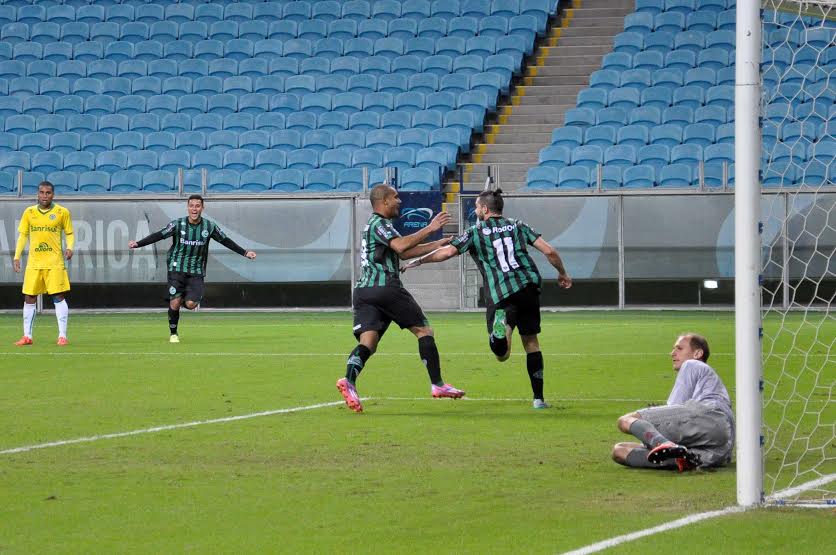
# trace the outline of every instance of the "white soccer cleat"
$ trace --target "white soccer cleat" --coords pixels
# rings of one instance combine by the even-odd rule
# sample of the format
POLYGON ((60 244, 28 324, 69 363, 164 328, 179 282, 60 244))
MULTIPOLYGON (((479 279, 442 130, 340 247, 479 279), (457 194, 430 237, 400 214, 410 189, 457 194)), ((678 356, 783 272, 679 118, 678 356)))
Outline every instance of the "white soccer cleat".
POLYGON ((542 399, 534 399, 533 401, 533 405, 532 405, 534 409, 546 409, 551 408, 551 405, 550 405, 542 399))
POLYGON ((169 342, 172 343, 180 343, 179 336, 176 334, 171 334, 170 337, 169 342))

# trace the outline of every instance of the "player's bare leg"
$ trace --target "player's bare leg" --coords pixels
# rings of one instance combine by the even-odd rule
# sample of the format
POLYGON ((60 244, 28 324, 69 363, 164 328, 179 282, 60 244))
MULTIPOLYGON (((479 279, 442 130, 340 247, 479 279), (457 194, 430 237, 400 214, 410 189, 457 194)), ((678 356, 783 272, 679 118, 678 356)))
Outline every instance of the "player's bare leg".
POLYGON ((353 349, 348 358, 347 362, 346 377, 338 379, 336 386, 345 400, 347 406, 352 410, 359 413, 363 410, 362 403, 356 388, 356 381, 366 362, 376 350, 378 344, 380 339, 380 334, 376 331, 367 331, 360 334, 358 345, 353 349))
POLYGON ((551 407, 545 401, 543 392, 544 382, 543 374, 544 362, 537 335, 520 335, 526 355, 526 362, 527 372, 529 376, 533 395, 532 407, 536 409, 545 409, 551 407))
POLYGON ((419 355, 428 372, 431 383, 431 395, 435 398, 452 398, 457 399, 464 396, 465 392, 451 385, 444 382, 441 375, 440 359, 434 337, 432 328, 428 326, 414 326, 409 328, 412 333, 418 338, 419 355))

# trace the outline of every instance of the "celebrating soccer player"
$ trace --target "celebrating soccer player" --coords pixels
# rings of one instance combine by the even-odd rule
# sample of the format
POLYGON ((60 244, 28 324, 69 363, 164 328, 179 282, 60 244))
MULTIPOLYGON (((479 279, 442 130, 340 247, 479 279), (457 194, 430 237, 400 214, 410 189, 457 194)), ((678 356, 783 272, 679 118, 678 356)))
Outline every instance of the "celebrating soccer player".
POLYGON ((170 298, 168 314, 171 343, 179 343, 178 328, 180 307, 184 306, 190 310, 196 309, 202 299, 204 290, 204 279, 209 252, 209 240, 213 239, 229 249, 249 259, 256 259, 256 253, 242 248, 225 234, 214 222, 202 216, 204 202, 201 195, 190 195, 187 202, 188 216, 171 221, 165 228, 138 241, 130 241, 128 247, 133 249, 151 244, 172 236, 172 243, 167 256, 169 294, 170 298))
POLYGON ((398 260, 421 256, 447 243, 448 239, 422 244, 423 240, 449 222, 449 215, 444 212, 438 213, 426 227, 403 238, 393 226, 392 219, 399 215, 401 201, 396 190, 386 185, 378 185, 371 190, 370 197, 373 213, 364 229, 361 247, 361 261, 362 273, 354 288, 354 333, 359 343, 349 355, 345 377, 338 380, 336 385, 349 408, 357 412, 362 412, 362 404, 354 384, 365 364, 375 351, 380 340, 393 320, 401 329, 408 328, 418 339, 419 355, 429 374, 432 397, 460 398, 466 393, 444 382, 441 373, 439 356, 432 330, 422 310, 400 281, 398 260))
POLYGON ((728 392, 719 376, 707 363, 710 353, 707 339, 691 332, 678 337, 671 352, 672 364, 677 376, 666 405, 638 410, 620 417, 617 424, 620 431, 636 436, 642 443, 630 442, 617 443, 613 448, 612 457, 618 463, 629 467, 646 468, 677 468, 680 472, 700 467, 722 466, 731 460, 734 441, 734 417, 728 392))
POLYGON ((73 255, 74 238, 70 212, 65 208, 53 202, 54 194, 54 185, 45 180, 38 185, 38 204, 27 208, 23 213, 19 227, 19 235, 13 261, 14 272, 20 273, 21 267, 21 256, 28 240, 30 246, 22 291, 24 295, 23 320, 23 337, 14 344, 20 346, 33 345, 33 325, 36 309, 36 295, 46 293, 52 296, 59 330, 57 344, 62 346, 67 344, 68 306, 65 297, 70 288, 68 275, 63 258, 70 260, 73 255), (66 249, 62 250, 62 231, 66 240, 66 249))
POLYGON ((512 330, 517 326, 527 358, 527 368, 533 393, 533 406, 538 409, 547 408, 543 391, 543 359, 538 340, 540 330, 540 299, 541 276, 527 249, 528 244, 542 252, 558 272, 558 283, 561 288, 571 288, 572 281, 565 269, 559 253, 528 225, 521 221, 503 217, 504 202, 501 189, 481 192, 476 200, 476 214, 479 221, 453 240, 451 244, 407 264, 404 269, 415 267, 423 263, 443 261, 469 251, 483 275, 487 293, 487 324, 491 349, 499 361, 506 361, 510 355, 510 338, 512 330))

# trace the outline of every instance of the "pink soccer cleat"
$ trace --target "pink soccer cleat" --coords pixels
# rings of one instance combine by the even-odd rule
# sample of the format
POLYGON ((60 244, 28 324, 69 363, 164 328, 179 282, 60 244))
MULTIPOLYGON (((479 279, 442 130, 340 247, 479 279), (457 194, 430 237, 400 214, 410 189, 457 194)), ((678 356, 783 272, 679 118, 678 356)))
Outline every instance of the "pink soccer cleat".
POLYGON ((449 384, 445 384, 442 386, 438 386, 433 384, 431 388, 432 398, 452 398, 457 399, 462 397, 465 395, 465 391, 460 390, 449 384))
POLYGON ((68 341, 66 337, 62 336, 57 339, 57 345, 60 346, 64 346, 68 345, 68 341))
POLYGON ((28 346, 33 344, 33 340, 28 336, 24 335, 21 339, 16 342, 15 343, 16 346, 28 346))
POLYGON ((348 407, 355 412, 359 413, 363 411, 363 409, 360 398, 356 390, 355 385, 350 382, 345 378, 341 378, 336 382, 336 386, 342 395, 348 407))

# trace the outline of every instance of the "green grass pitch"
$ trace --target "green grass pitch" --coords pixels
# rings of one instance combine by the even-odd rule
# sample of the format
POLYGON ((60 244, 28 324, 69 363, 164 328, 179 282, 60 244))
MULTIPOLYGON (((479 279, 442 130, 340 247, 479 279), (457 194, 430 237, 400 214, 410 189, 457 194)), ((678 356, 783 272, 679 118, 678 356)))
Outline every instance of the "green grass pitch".
MULTIPOLYGON (((669 312, 545 313, 541 343, 545 356, 546 396, 554 408, 533 411, 525 365, 516 336, 512 360, 499 364, 488 351, 483 314, 432 314, 445 380, 467 391, 470 400, 433 400, 412 334, 392 328, 357 382, 367 411, 355 415, 342 404, 0 455, 0 553, 557 553, 736 502, 735 467, 686 474, 622 469, 608 458, 612 443, 629 439, 617 431, 614 421, 623 413, 666 399, 674 378, 668 354, 678 331, 698 331, 709 337, 713 363, 734 396, 733 314, 669 312)), ((55 347, 56 325, 51 313, 37 318, 34 347, 13 347, 21 329, 20 315, 0 315, 0 451, 43 443, 342 401, 333 383, 344 374, 346 356, 353 346, 350 313, 201 313, 182 316, 179 345, 168 344, 165 312, 154 314, 70 314, 70 346, 55 347)), ((764 509, 723 517, 619 546, 615 553, 644 553, 670 550, 687 553, 823 553, 832 549, 833 510, 764 509)), ((832 318, 816 326, 798 325, 786 352, 812 343, 815 356, 830 356, 822 339, 836 335, 832 318)), ((831 437, 829 458, 816 470, 834 473, 831 437)), ((804 391, 805 375, 792 378, 792 390, 804 391)), ((833 385, 834 363, 821 381, 833 385)), ((834 418, 831 402, 820 418, 834 418)))

